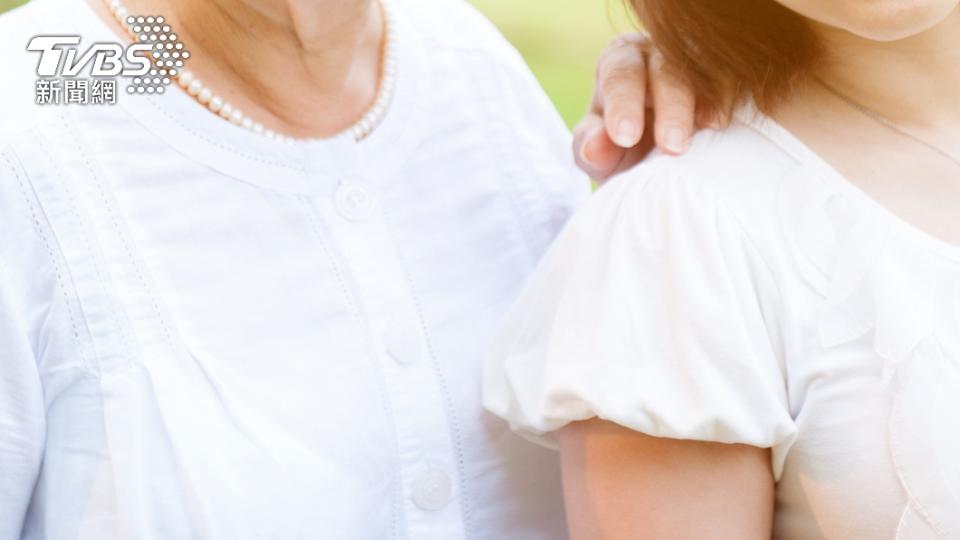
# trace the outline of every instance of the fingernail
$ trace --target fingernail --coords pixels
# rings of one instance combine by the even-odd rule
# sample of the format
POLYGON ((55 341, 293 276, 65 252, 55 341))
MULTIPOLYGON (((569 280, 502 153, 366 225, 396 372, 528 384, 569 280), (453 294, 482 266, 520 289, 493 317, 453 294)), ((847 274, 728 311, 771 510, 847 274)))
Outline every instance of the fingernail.
POLYGON ((689 140, 685 132, 679 128, 671 128, 665 135, 664 143, 668 150, 675 153, 682 153, 686 151, 689 144, 689 140))
POLYGON ((590 150, 590 146, 595 140, 600 131, 599 129, 590 133, 586 136, 582 145, 580 149, 580 155, 582 160, 587 163, 591 165, 596 165, 595 161, 592 158, 590 150))
POLYGON ((617 124, 616 131, 614 135, 614 142, 619 146, 623 148, 630 148, 636 145, 640 141, 641 132, 639 124, 633 120, 624 119, 617 124))

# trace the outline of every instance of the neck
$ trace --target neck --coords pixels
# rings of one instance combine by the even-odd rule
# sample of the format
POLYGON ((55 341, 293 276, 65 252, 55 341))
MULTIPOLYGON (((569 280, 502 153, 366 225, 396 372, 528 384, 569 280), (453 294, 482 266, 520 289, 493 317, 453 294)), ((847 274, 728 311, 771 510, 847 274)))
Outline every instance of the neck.
MULTIPOLYGON (((269 2, 261 0, 124 0, 132 14, 156 13, 165 15, 191 54, 187 68, 228 101, 267 127, 294 137, 324 137, 340 132, 359 120, 375 101, 380 73, 384 20, 375 0, 286 0, 269 2)), ((103 0, 87 0, 101 5, 103 0)))
POLYGON ((832 54, 819 76, 827 83, 869 108, 900 124, 924 130, 932 130, 960 126, 960 58, 960 10, 956 10, 933 28, 904 39, 884 42, 868 40, 838 29, 825 27, 817 29, 832 54))

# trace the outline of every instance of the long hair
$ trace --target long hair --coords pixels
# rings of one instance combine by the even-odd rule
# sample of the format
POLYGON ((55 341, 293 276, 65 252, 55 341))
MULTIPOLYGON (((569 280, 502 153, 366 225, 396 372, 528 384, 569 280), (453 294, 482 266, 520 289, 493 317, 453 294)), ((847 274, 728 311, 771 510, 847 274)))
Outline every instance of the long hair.
POLYGON ((671 67, 691 85, 705 113, 725 112, 751 96, 762 111, 768 112, 788 97, 795 85, 812 72, 821 57, 821 47, 807 20, 773 0, 630 0, 635 11, 671 67))

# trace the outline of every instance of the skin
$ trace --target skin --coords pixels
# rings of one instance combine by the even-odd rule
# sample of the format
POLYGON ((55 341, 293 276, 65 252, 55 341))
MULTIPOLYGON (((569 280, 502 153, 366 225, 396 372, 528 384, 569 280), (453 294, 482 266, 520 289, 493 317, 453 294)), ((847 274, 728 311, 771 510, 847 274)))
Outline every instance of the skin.
MULTIPOLYGON (((784 0, 784 4, 796 4, 797 9, 812 10, 822 3, 834 8, 812 24, 833 53, 818 75, 830 85, 903 127, 914 136, 933 143, 960 159, 960 73, 960 9, 958 0, 917 0, 901 3, 912 8, 899 19, 895 10, 872 12, 864 6, 880 2, 860 1, 833 2, 852 5, 838 27, 836 9, 828 0, 784 0), (895 40, 885 39, 890 35, 905 36, 895 40)), ((809 84, 773 116, 841 173, 846 179, 903 221, 942 241, 960 245, 960 227, 956 218, 960 204, 959 165, 912 139, 887 128, 825 91, 819 84, 809 84)))
MULTIPOLYGON (((770 538, 774 496, 768 449, 654 438, 598 420, 570 424, 559 432, 569 522, 574 540, 660 538, 770 538)), ((859 102, 893 120, 917 136, 936 143, 960 158, 960 33, 959 0, 782 0, 782 4, 807 16, 830 55, 815 75, 859 102)), ((888 129, 810 80, 772 116, 820 155, 848 181, 895 216, 917 227, 914 232, 960 247, 960 224, 956 218, 960 205, 960 165, 908 137, 888 129)))
POLYGON ((593 420, 571 425, 560 432, 564 493, 570 532, 573 539, 605 540, 642 538, 684 540, 718 539, 769 540, 771 533, 774 495, 769 450, 744 446, 656 438, 634 432, 605 421, 593 420))
MULTIPOLYGON (((378 86, 384 35, 383 15, 374 0, 213 0, 198 2, 191 0, 125 0, 132 13, 163 13, 192 53, 189 69, 229 102, 274 131, 299 138, 332 136, 354 124, 374 103, 378 86)), ((91 6, 122 34, 100 0, 88 0, 91 6)))

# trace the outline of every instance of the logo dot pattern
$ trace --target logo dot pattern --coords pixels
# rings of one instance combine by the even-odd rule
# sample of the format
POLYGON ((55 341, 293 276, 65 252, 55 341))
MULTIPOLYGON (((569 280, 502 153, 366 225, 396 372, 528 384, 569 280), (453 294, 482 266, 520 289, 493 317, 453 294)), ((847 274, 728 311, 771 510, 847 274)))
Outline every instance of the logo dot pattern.
POLYGON ((127 88, 128 94, 163 94, 191 55, 178 40, 176 34, 163 16, 128 16, 125 21, 129 29, 136 38, 138 43, 149 44, 151 48, 148 54, 153 66, 148 73, 142 76, 132 78, 127 88))

